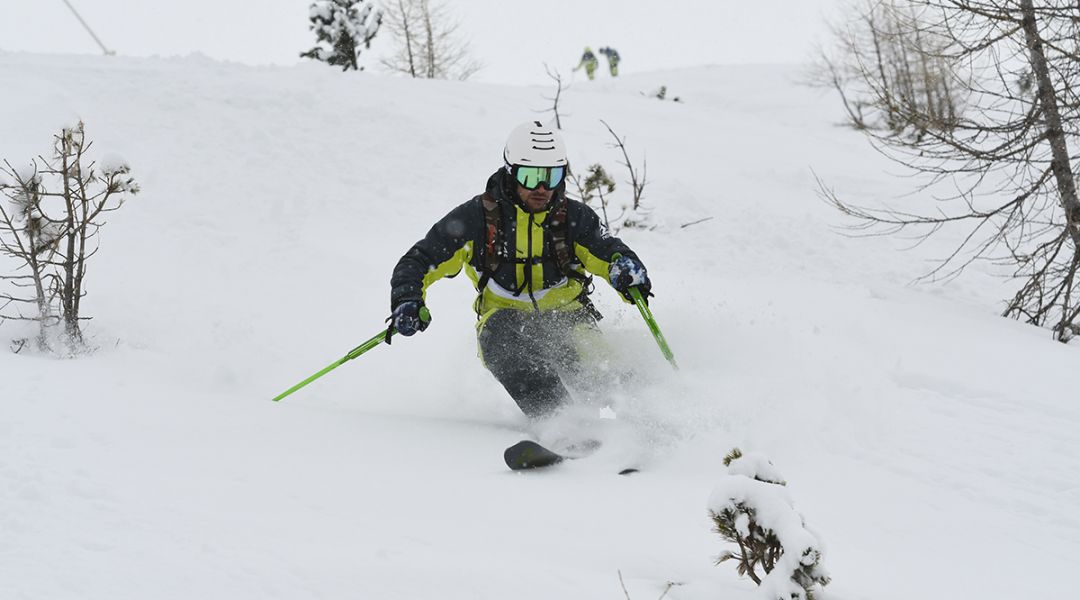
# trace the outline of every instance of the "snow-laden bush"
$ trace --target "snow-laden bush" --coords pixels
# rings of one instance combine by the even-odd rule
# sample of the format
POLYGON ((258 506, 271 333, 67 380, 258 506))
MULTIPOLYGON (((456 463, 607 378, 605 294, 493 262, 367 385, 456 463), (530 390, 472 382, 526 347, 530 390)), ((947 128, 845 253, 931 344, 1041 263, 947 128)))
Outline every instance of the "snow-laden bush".
POLYGON ((317 43, 315 47, 299 56, 321 61, 331 65, 340 66, 345 70, 363 70, 358 64, 361 43, 364 48, 370 48, 371 41, 376 34, 382 22, 382 11, 372 3, 361 0, 319 0, 311 4, 309 12, 310 29, 316 33, 317 43))
POLYGON ((770 600, 813 600, 814 593, 829 582, 829 577, 821 563, 822 546, 816 535, 807 529, 801 515, 795 510, 783 477, 765 457, 751 453, 744 454, 736 447, 724 460, 728 473, 715 488, 709 500, 709 511, 717 532, 726 540, 738 546, 738 551, 725 551, 717 560, 717 564, 732 560, 737 561, 739 574, 748 576, 761 587, 764 597, 770 600))

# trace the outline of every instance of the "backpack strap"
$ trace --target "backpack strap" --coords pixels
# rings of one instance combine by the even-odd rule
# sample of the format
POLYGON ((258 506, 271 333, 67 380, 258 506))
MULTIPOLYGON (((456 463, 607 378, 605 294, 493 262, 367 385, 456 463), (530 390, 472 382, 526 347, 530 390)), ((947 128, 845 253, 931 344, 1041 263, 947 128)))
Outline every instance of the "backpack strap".
POLYGON ((500 261, 501 255, 504 251, 503 246, 504 232, 501 231, 502 214, 501 205, 486 191, 481 197, 485 226, 485 238, 482 253, 483 259, 482 263, 485 274, 494 273, 500 261))
POLYGON ((569 238, 569 231, 567 209, 568 203, 564 195, 555 206, 550 209, 548 218, 545 224, 550 234, 551 244, 551 250, 554 256, 559 271, 569 278, 584 282, 587 278, 570 267, 574 257, 573 250, 573 242, 569 238))
POLYGON ((484 238, 479 249, 479 262, 481 273, 477 283, 478 295, 476 306, 477 318, 481 319, 481 311, 480 300, 488 283, 498 267, 501 256, 505 251, 503 247, 504 232, 501 231, 502 211, 500 205, 486 190, 481 197, 481 204, 484 220, 484 238))
POLYGON ((549 216, 546 222, 550 232, 551 248, 559 270, 568 278, 579 281, 582 285, 582 290, 577 299, 582 305, 585 312, 595 321, 601 320, 603 316, 595 307, 588 296, 593 290, 592 277, 574 270, 571 266, 574 258, 573 247, 573 240, 569 237, 570 230, 567 213, 568 201, 564 195, 560 202, 549 211, 549 216))

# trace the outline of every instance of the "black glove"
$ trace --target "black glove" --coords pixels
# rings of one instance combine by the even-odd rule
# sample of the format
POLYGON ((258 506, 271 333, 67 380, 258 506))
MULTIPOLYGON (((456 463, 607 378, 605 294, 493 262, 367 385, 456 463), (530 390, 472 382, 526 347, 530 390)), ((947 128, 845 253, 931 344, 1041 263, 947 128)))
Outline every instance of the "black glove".
POLYGON ((633 302, 629 289, 636 286, 645 300, 651 295, 651 283, 644 265, 636 259, 626 256, 620 256, 611 263, 609 271, 609 281, 614 288, 629 301, 633 302))
MULTIPOLYGON (((423 303, 419 301, 407 301, 401 303, 393 310, 392 317, 392 326, 398 333, 406 337, 411 336, 418 332, 426 330, 430 322, 430 315, 427 319, 421 318, 421 311, 424 307, 423 303)), ((422 312, 427 313, 426 309, 422 312)))

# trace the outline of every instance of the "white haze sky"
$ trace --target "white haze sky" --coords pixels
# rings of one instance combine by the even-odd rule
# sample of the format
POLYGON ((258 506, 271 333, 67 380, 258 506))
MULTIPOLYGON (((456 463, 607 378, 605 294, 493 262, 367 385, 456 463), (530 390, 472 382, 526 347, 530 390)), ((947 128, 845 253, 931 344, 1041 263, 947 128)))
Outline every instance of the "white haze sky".
MULTIPOLYGON (((474 80, 513 83, 545 83, 544 62, 566 73, 576 64, 584 46, 613 46, 621 52, 623 73, 708 64, 763 63, 790 63, 802 61, 825 33, 825 17, 841 0, 625 0, 615 15, 602 4, 583 0, 552 0, 525 2, 518 0, 445 0, 452 12, 461 20, 461 34, 470 40, 473 53, 485 66, 474 80), (640 36, 641 22, 647 22, 656 35, 640 36)), ((151 2, 131 0, 69 0, 108 47, 125 56, 182 56, 194 53, 247 64, 292 65, 315 40, 307 28, 308 0, 160 0, 151 2)), ((0 51, 95 54, 101 50, 61 0, 0 0, 4 10, 0 23, 0 51)), ((389 36, 378 36, 371 54, 360 57, 369 70, 381 70, 375 59, 385 48, 389 36)))

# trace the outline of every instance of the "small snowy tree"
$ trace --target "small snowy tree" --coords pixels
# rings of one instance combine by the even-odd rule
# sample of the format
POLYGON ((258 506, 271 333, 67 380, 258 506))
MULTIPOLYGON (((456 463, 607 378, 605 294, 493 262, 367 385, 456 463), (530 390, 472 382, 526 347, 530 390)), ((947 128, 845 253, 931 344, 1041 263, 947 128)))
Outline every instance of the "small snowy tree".
POLYGON ((341 66, 344 70, 363 70, 358 64, 358 58, 362 47, 368 49, 382 22, 382 11, 373 4, 360 0, 318 0, 311 5, 309 11, 310 29, 316 33, 317 41, 316 46, 299 56, 314 59, 336 66, 341 66))
POLYGON ((616 184, 599 163, 590 166, 584 179, 577 175, 571 177, 578 191, 581 201, 587 205, 591 205, 594 195, 598 196, 604 222, 604 227, 610 230, 610 223, 607 212, 608 200, 603 194, 613 194, 616 184))
POLYGON ((738 551, 726 551, 717 560, 717 564, 732 560, 737 561, 739 574, 748 576, 763 589, 768 598, 775 600, 813 600, 815 592, 831 581, 821 562, 822 553, 820 541, 806 527, 800 514, 795 511, 782 476, 766 458, 755 454, 744 454, 736 447, 723 461, 729 473, 714 490, 709 502, 709 511, 717 532, 726 540, 738 546, 738 551), (760 567, 764 576, 757 572, 760 567))
POLYGON ((0 253, 14 259, 18 266, 14 274, 0 274, 0 283, 8 284, 0 292, 0 321, 35 321, 39 326, 37 345, 40 350, 52 350, 50 327, 63 324, 63 339, 72 353, 81 350, 83 345, 81 301, 86 294, 85 281, 88 261, 97 251, 96 235, 103 224, 103 214, 119 209, 126 197, 139 191, 124 161, 110 158, 100 164, 86 161, 86 153, 92 144, 85 139, 84 125, 80 121, 76 126, 62 129, 55 137, 52 157, 33 159, 27 169, 16 169, 6 160, 0 170, 0 191, 8 200, 7 206, 0 202, 0 253), (25 306, 33 307, 34 312, 23 312, 25 306))

